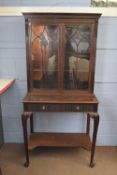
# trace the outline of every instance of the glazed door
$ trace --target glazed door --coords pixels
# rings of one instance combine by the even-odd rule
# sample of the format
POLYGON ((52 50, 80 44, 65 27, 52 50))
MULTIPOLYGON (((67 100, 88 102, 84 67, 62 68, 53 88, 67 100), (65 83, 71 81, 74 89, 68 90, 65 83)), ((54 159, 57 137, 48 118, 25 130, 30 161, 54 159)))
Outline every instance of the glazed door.
POLYGON ((68 18, 68 20, 62 19, 62 23, 59 19, 53 22, 51 21, 47 21, 43 19, 41 22, 37 21, 36 22, 32 20, 30 27, 28 36, 29 40, 29 47, 27 52, 29 53, 27 61, 29 70, 28 74, 29 80, 28 78, 28 83, 30 86, 29 90, 33 89, 46 90, 69 90, 88 91, 92 92, 93 90, 94 73, 95 61, 95 51, 96 45, 94 44, 96 39, 95 25, 91 22, 82 22, 78 20, 72 23, 68 18))
POLYGON ((91 39, 91 30, 89 25, 79 24, 80 25, 76 24, 71 25, 65 25, 65 40, 64 61, 64 89, 73 90, 88 90, 89 86, 89 67, 90 57, 91 39))
POLYGON ((32 77, 32 84, 33 88, 38 89, 57 89, 58 87, 58 71, 59 53, 59 28, 57 25, 37 24, 33 24, 31 27, 31 67, 32 73, 31 71, 32 77))

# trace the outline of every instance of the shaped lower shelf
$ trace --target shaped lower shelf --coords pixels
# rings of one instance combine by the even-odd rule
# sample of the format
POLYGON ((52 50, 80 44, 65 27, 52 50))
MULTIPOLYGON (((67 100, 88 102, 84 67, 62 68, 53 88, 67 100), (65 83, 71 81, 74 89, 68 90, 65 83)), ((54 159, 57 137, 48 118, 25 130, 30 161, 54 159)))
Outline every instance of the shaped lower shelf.
POLYGON ((32 133, 30 136, 30 137, 28 141, 28 149, 31 150, 37 147, 45 146, 48 147, 53 147, 51 146, 56 147, 81 147, 85 148, 85 149, 90 151, 91 149, 91 144, 89 135, 85 133, 32 133))

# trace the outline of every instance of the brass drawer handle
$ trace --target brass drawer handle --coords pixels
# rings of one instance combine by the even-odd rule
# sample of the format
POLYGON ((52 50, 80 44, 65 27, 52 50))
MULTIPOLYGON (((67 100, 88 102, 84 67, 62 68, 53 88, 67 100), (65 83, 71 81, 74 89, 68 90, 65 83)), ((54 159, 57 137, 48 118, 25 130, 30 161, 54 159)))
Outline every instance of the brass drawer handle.
POLYGON ((80 109, 80 107, 78 106, 76 106, 76 110, 79 111, 80 109))
POLYGON ((45 105, 43 105, 42 108, 43 112, 46 108, 45 105))

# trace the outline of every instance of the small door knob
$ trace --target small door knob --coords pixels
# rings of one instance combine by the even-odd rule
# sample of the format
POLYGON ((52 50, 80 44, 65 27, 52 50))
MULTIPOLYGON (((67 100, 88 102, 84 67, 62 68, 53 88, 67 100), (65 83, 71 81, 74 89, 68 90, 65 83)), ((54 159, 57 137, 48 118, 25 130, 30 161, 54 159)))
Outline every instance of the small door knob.
POLYGON ((43 112, 46 108, 45 105, 43 105, 42 108, 43 112))
POLYGON ((81 109, 80 108, 79 106, 76 106, 76 109, 77 111, 81 109))

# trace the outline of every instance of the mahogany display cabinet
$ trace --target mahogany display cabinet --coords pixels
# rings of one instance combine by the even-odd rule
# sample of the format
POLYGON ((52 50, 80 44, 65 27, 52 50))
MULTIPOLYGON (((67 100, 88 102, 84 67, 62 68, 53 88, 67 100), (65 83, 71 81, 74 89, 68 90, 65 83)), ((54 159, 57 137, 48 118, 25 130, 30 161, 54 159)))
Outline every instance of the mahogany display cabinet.
MULTIPOLYGON (((96 44, 98 20, 101 14, 71 13, 24 13, 25 20, 26 42, 27 73, 27 79, 28 91, 23 101, 24 111, 22 115, 22 122, 24 138, 24 145, 26 158, 25 167, 29 166, 29 151, 37 147, 47 146, 56 147, 81 147, 91 151, 90 166, 93 167, 94 165, 94 157, 99 119, 99 115, 97 114, 98 102, 96 97, 93 92, 94 86, 95 61, 96 53, 96 44), (34 131, 34 117, 35 112, 45 112, 43 113, 50 112, 85 112, 87 117, 86 132, 84 133, 38 133, 34 131), (92 141, 90 139, 90 119, 92 118, 94 122, 92 141), (27 129, 27 122, 28 118, 30 121, 30 134, 28 134, 27 129)), ((71 121, 72 119, 72 113, 71 114, 71 121)))

